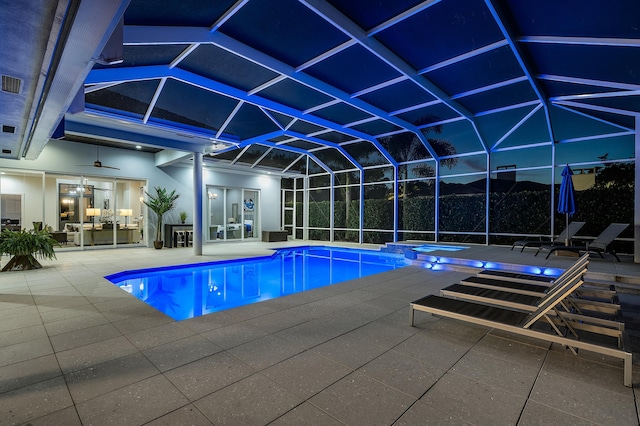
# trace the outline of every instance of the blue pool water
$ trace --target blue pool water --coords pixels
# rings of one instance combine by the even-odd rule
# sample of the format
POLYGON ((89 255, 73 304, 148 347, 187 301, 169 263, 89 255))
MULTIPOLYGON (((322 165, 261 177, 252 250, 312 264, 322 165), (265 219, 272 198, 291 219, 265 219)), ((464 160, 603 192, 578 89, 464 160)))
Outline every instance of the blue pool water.
POLYGON ((406 266, 404 255, 369 250, 340 248, 321 246, 306 246, 277 250, 273 256, 215 262, 195 265, 186 265, 122 272, 104 277, 111 282, 176 320, 181 320, 325 286, 406 266))

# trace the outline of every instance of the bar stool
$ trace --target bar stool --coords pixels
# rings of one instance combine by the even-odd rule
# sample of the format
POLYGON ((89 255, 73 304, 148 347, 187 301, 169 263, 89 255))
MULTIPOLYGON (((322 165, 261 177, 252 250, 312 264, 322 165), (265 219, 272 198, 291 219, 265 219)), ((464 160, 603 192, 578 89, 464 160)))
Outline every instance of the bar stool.
POLYGON ((186 247, 186 239, 185 241, 186 236, 185 231, 175 231, 174 234, 174 246, 177 247, 186 247))
POLYGON ((186 245, 189 246, 193 246, 193 231, 191 230, 187 230, 186 232, 185 230, 186 236, 186 245))

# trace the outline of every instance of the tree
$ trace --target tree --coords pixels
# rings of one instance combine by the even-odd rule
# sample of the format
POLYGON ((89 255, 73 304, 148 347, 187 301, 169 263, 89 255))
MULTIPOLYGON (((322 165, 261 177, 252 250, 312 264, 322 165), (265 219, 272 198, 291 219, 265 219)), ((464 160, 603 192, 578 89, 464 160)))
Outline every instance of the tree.
POLYGON ((612 188, 633 187, 635 179, 635 165, 632 163, 607 163, 605 167, 597 172, 596 176, 595 187, 598 188, 612 188))
MULTIPOLYGON (((419 158, 425 158, 429 156, 428 152, 423 143, 417 135, 411 132, 401 133, 383 137, 379 139, 380 143, 394 159, 400 163, 410 161, 419 158)), ((457 151, 452 143, 444 139, 428 136, 433 135, 438 135, 442 133, 442 125, 435 125, 421 129, 422 133, 433 150, 439 157, 456 155, 457 151)), ((414 173, 421 177, 426 177, 435 176, 435 172, 434 167, 424 164, 413 169, 414 173)), ((417 125, 422 125, 438 121, 438 117, 431 115, 427 115, 418 120, 417 125)), ((458 161, 457 158, 445 158, 439 162, 450 169, 456 165, 458 161)), ((399 173, 399 179, 404 180, 408 178, 407 173, 407 169, 403 168, 399 173)), ((405 180, 402 187, 402 194, 406 195, 407 184, 405 180)))

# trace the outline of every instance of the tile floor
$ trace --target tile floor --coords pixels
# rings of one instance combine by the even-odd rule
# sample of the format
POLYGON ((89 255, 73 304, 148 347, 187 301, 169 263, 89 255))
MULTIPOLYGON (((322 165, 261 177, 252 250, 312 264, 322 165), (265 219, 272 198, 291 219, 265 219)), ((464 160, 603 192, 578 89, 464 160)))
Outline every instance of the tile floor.
MULTIPOLYGON (((191 249, 161 249, 139 248, 60 253, 56 261, 45 261, 43 270, 0 274, 0 424, 61 425, 209 425, 213 424, 284 425, 387 425, 448 424, 507 425, 555 424, 637 425, 639 420, 635 388, 623 387, 621 361, 583 352, 575 357, 559 347, 417 312, 415 328, 408 325, 408 302, 459 280, 469 273, 450 271, 432 272, 413 266, 362 279, 179 322, 174 321, 102 279, 104 275, 128 269, 261 255, 279 244, 237 243, 206 246, 202 257, 193 256, 191 249)), ((564 267, 573 259, 559 257, 548 260, 500 247, 474 247, 456 255, 516 263, 564 267)), ((640 265, 594 259, 589 269, 600 274, 640 276, 640 265)), ((640 383, 640 368, 633 381, 640 383)))

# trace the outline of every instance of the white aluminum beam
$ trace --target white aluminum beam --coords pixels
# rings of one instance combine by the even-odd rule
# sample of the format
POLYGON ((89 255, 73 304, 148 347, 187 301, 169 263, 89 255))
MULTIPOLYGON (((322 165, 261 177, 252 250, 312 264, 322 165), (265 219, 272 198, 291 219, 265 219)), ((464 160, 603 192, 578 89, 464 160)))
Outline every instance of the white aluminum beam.
MULTIPOLYGON (((205 29, 194 27, 165 27, 125 26, 124 31, 125 44, 132 45, 175 44, 210 43, 228 51, 247 60, 279 74, 343 102, 374 116, 415 133, 433 156, 437 159, 437 154, 414 125, 391 115, 386 112, 344 92, 303 72, 298 72, 292 67, 282 62, 236 40, 219 32, 211 33, 205 29)), ((416 76, 422 80, 427 80, 420 76, 416 76)))
POLYGON ((450 99, 449 95, 444 92, 427 79, 421 76, 409 65, 400 58, 393 52, 373 38, 369 37, 365 31, 324 0, 301 0, 299 1, 346 35, 351 38, 358 41, 362 47, 366 49, 400 73, 411 79, 430 93, 435 97, 448 104, 461 115, 466 117, 472 120, 472 115, 463 107, 450 99))
POLYGON ((618 47, 640 47, 640 39, 616 38, 577 37, 547 36, 524 36, 517 39, 518 42, 534 43, 555 44, 576 45, 607 46, 618 47))
POLYGON ((599 80, 582 78, 576 77, 545 74, 538 74, 535 78, 546 80, 559 82, 594 86, 625 90, 640 90, 640 85, 634 84, 616 82, 599 80))
POLYGON ((506 41, 505 39, 495 42, 483 47, 457 56, 452 58, 418 70, 418 74, 423 74, 432 71, 463 61, 499 48, 508 45, 507 39, 506 41))
POLYGON ((492 0, 485 0, 486 5, 504 36, 510 47, 514 56, 528 80, 531 86, 536 94, 544 109, 548 133, 551 141, 555 140, 549 110, 548 101, 530 72, 529 67, 525 62, 519 48, 516 43, 513 35, 509 29, 493 4, 492 0))
POLYGON ((574 95, 568 95, 562 96, 550 97, 549 100, 553 102, 560 101, 565 101, 589 99, 608 98, 620 97, 631 96, 635 96, 640 95, 640 90, 627 90, 625 91, 608 92, 594 93, 590 93, 574 95))
POLYGON ((492 90, 514 84, 528 80, 526 76, 518 77, 481 87, 464 92, 456 94, 451 96, 452 99, 458 99, 464 97, 486 92, 492 90))
POLYGON ((147 110, 142 121, 145 125, 147 123, 149 118, 162 91, 167 79, 166 78, 162 78, 159 83, 155 91, 152 99, 147 108, 147 110))
POLYGON ((442 0, 426 0, 419 4, 384 22, 378 25, 367 32, 367 36, 371 37, 377 33, 382 31, 412 16, 427 9, 428 8, 440 2, 442 0))
POLYGON ((249 0, 238 0, 235 4, 226 11, 210 28, 210 32, 214 32, 218 30, 223 24, 237 13, 249 0))
POLYGON ((592 116, 584 112, 566 106, 559 103, 555 103, 554 106, 563 109, 572 113, 580 115, 584 117, 598 121, 602 123, 616 127, 627 131, 632 130, 622 125, 597 117, 592 116))

